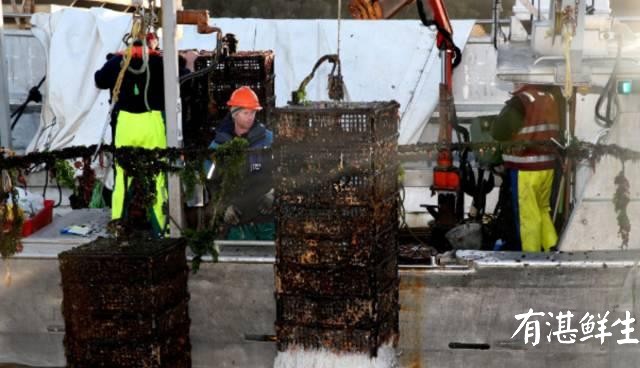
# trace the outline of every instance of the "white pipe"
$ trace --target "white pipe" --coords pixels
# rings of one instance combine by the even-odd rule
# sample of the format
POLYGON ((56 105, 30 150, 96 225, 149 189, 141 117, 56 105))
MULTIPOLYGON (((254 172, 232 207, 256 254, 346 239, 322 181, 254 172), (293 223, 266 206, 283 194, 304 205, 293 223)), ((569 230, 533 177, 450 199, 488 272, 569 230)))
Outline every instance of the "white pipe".
MULTIPOLYGON (((178 61, 176 31, 177 27, 176 20, 176 10, 183 8, 180 0, 161 0, 162 12, 163 44, 163 64, 165 111, 167 141, 168 147, 182 147, 183 143, 182 135, 181 104, 179 89, 178 61)), ((169 213, 168 220, 170 224, 170 233, 172 237, 176 237, 180 236, 180 228, 183 228, 184 223, 182 213, 182 203, 181 186, 179 176, 172 174, 168 176, 169 204, 169 213)))
POLYGON ((12 145, 11 141, 10 116, 8 82, 8 72, 7 61, 5 55, 5 45, 3 14, 3 10, 0 6, 0 146, 5 147, 10 149, 12 145))

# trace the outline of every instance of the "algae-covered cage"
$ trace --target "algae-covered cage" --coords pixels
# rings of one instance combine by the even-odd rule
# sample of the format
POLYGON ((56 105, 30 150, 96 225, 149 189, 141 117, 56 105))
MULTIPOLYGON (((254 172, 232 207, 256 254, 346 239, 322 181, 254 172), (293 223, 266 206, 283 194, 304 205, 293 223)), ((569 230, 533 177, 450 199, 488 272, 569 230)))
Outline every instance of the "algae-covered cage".
POLYGON ((276 140, 274 144, 277 230, 276 251, 276 287, 277 317, 276 328, 279 350, 284 351, 291 346, 301 346, 307 349, 325 348, 337 352, 362 352, 375 356, 380 345, 395 342, 398 333, 397 212, 397 179, 398 167, 397 152, 398 104, 393 102, 348 103, 343 102, 313 102, 275 109, 273 116, 276 140))
POLYGON ((100 238, 93 242, 59 254, 63 294, 63 315, 65 323, 64 347, 68 367, 96 367, 100 366, 178 368, 191 366, 189 329, 190 321, 188 312, 189 294, 187 288, 188 272, 185 255, 185 242, 180 239, 147 240, 133 239, 127 244, 120 240, 100 238))

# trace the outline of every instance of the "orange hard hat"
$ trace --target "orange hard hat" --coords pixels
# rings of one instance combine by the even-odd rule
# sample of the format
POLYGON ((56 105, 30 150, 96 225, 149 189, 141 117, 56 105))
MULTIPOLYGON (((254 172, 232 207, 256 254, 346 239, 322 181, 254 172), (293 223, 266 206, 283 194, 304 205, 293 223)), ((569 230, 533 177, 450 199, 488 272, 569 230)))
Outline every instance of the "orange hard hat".
POLYGON ((226 105, 233 107, 238 107, 253 110, 262 110, 259 100, 256 94, 250 87, 246 86, 242 86, 234 91, 226 105))

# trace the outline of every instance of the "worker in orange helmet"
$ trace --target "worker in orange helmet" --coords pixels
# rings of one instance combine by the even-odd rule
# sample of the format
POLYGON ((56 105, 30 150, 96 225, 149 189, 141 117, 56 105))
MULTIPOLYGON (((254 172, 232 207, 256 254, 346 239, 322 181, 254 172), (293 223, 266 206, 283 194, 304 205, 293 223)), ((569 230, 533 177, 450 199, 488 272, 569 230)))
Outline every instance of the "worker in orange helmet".
MULTIPOLYGON (((214 149, 225 143, 237 138, 248 140, 249 151, 247 155, 247 172, 237 190, 228 198, 223 198, 226 208, 224 214, 225 225, 228 229, 226 238, 230 240, 274 240, 275 228, 273 213, 273 193, 271 171, 272 162, 270 152, 265 152, 264 148, 271 147, 273 140, 273 133, 262 124, 256 120, 256 112, 262 109, 257 95, 250 87, 242 86, 233 92, 227 104, 230 109, 229 113, 222 121, 216 131, 216 135, 209 147, 214 149)), ((209 188, 214 191, 220 179, 215 173, 215 165, 209 162, 205 166, 207 177, 213 179, 209 188)))

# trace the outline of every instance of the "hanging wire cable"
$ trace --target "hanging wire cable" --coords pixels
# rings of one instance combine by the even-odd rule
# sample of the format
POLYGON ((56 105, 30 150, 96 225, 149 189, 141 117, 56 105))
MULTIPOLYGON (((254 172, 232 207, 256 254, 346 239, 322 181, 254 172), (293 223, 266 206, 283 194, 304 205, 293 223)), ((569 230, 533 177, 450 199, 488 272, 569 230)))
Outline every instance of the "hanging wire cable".
POLYGON ((338 0, 337 21, 337 51, 336 53, 338 57, 339 60, 340 58, 340 52, 341 32, 341 18, 342 0, 338 0))
POLYGON ((596 123, 603 128, 610 128, 616 120, 616 114, 619 109, 619 102, 616 89, 616 82, 621 58, 622 42, 620 37, 618 37, 618 45, 616 59, 611 75, 604 88, 597 100, 595 107, 595 113, 596 123), (606 109, 604 115, 602 112, 602 107, 606 102, 606 109))

